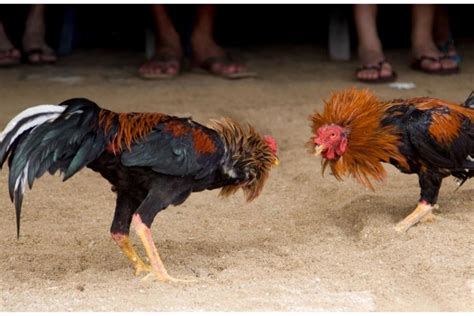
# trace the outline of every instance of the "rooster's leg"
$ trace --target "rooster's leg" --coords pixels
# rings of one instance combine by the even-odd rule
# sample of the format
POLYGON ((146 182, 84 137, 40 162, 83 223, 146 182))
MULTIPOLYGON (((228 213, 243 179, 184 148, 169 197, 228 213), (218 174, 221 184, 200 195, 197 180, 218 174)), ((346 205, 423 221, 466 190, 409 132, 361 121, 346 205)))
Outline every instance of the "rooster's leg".
POLYGON ((421 191, 420 201, 414 211, 399 223, 396 225, 395 229, 400 232, 405 232, 414 225, 420 222, 428 222, 433 220, 434 216, 432 213, 433 209, 437 209, 438 207, 436 203, 438 197, 439 191, 444 175, 433 171, 427 172, 426 170, 419 172, 419 183, 421 191))
POLYGON ((139 203, 130 196, 122 192, 118 192, 115 212, 114 217, 110 231, 112 238, 131 262, 134 267, 136 275, 146 271, 151 271, 151 267, 149 264, 145 264, 133 247, 129 239, 129 230, 132 218, 133 211, 138 207, 139 203))
POLYGON ((411 227, 418 223, 418 222, 430 219, 433 215, 432 216, 432 211, 435 207, 434 206, 422 201, 418 205, 414 211, 399 223, 396 225, 395 229, 399 232, 405 232, 411 227))
MULTIPOLYGON (((420 223, 428 224, 431 223, 435 222, 437 218, 432 212, 429 212, 428 214, 420 219, 420 223)), ((437 210, 439 209, 439 205, 437 204, 436 203, 433 207, 433 209, 437 210)))
POLYGON ((118 233, 111 233, 113 239, 121 249, 124 254, 128 257, 134 267, 135 271, 135 275, 139 275, 142 272, 151 271, 152 269, 149 264, 145 264, 132 246, 130 242, 128 234, 118 233))
POLYGON ((150 228, 143 222, 139 214, 133 214, 133 220, 134 227, 143 244, 151 265, 153 275, 160 281, 165 282, 173 282, 186 281, 173 278, 168 273, 160 257, 157 249, 154 243, 151 232, 150 228))

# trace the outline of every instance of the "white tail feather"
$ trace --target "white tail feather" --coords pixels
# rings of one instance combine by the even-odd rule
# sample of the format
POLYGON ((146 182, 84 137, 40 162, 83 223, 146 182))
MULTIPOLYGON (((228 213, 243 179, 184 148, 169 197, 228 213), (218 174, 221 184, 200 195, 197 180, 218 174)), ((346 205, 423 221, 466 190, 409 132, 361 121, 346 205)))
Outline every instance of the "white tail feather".
POLYGON ((7 152, 11 145, 24 131, 42 124, 48 121, 56 119, 66 108, 62 106, 52 105, 41 105, 27 109, 16 116, 9 122, 4 130, 0 135, 0 143, 4 140, 7 135, 14 129, 21 120, 26 119, 33 116, 40 115, 31 120, 24 123, 15 133, 11 138, 7 146, 6 150, 7 152))
POLYGON ((37 106, 31 107, 23 111, 14 117, 7 125, 4 130, 0 135, 0 142, 4 141, 3 140, 10 131, 15 128, 18 122, 25 118, 33 116, 38 114, 45 113, 51 114, 56 113, 60 114, 65 110, 65 106, 53 105, 39 105, 37 106))
POLYGON ((14 192, 15 192, 19 189, 21 190, 22 194, 24 194, 26 186, 28 174, 29 161, 28 161, 25 167, 16 180, 14 192))

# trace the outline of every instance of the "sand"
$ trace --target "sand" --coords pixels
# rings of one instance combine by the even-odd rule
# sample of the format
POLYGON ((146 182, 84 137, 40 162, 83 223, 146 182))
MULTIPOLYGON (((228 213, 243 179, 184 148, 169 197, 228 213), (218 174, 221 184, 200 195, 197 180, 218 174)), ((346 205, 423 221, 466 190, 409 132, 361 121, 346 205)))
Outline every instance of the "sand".
MULTIPOLYGON (((168 208, 156 217, 152 230, 166 266, 173 276, 196 280, 189 284, 164 284, 135 277, 126 259, 110 238, 109 230, 114 208, 114 196, 105 180, 90 170, 84 170, 63 184, 58 176, 43 176, 25 198, 22 219, 22 237, 16 241, 14 207, 9 201, 7 189, 7 169, 0 172, 0 311, 474 311, 474 212, 474 181, 468 182, 456 193, 454 179, 448 178, 443 185, 439 200, 440 208, 436 223, 419 225, 402 235, 394 231, 393 226, 415 207, 419 192, 416 175, 403 175, 387 164, 388 178, 373 193, 350 179, 340 183, 330 175, 321 176, 320 161, 307 154, 304 144, 310 136, 308 115, 322 106, 322 101, 331 91, 353 86, 367 87, 352 80, 357 62, 330 62, 322 49, 296 46, 256 48, 244 52, 252 69, 260 72, 260 79, 230 81, 195 73, 187 73, 172 81, 142 81, 134 73, 142 58, 141 54, 100 51, 79 52, 62 60, 57 66, 35 67, 24 66, 0 70, 0 128, 21 109, 43 103, 57 103, 72 97, 87 97, 114 111, 157 111, 182 116, 192 115, 195 120, 205 122, 211 118, 227 116, 250 122, 261 132, 273 135, 279 142, 281 166, 273 171, 262 195, 254 203, 246 204, 241 193, 227 199, 218 198, 218 190, 194 194, 181 206, 168 208)), ((382 98, 432 96, 462 102, 473 87, 474 62, 465 57, 460 75, 449 77, 431 76, 409 70, 408 51, 388 51, 402 82, 415 82, 416 89, 401 91, 382 85, 370 86, 382 98)), ((474 46, 460 46, 465 56, 473 56, 474 46)), ((134 244, 139 245, 137 237, 132 233, 134 244)))

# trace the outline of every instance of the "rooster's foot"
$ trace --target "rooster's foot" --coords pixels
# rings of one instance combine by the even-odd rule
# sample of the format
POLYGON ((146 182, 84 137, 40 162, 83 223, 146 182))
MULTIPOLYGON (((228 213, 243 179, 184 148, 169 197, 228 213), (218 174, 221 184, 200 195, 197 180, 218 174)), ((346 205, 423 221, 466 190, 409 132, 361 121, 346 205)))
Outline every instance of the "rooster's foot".
POLYGON ((170 283, 189 283, 196 282, 196 280, 189 279, 180 279, 172 277, 170 275, 157 272, 153 271, 143 278, 142 277, 142 281, 153 280, 161 282, 170 283))
POLYGON ((420 202, 414 211, 394 227, 397 232, 406 232, 410 228, 420 222, 424 222, 422 223, 433 221, 435 217, 432 213, 432 209, 436 209, 439 207, 436 205, 431 205, 426 203, 420 202))
POLYGON ((148 272, 152 271, 152 269, 151 265, 147 264, 140 260, 140 261, 135 264, 134 267, 134 272, 135 276, 137 276, 144 272, 148 272))

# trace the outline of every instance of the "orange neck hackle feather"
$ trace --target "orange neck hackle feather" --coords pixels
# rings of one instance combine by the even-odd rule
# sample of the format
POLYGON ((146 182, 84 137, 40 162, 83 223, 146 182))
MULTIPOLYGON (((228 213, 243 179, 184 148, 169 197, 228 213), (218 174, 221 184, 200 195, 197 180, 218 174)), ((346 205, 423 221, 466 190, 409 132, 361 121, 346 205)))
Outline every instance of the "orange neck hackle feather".
POLYGON ((147 136, 156 125, 170 118, 169 116, 159 113, 117 113, 107 110, 102 109, 99 113, 99 126, 103 128, 106 134, 108 132, 114 123, 119 127, 111 142, 114 151, 122 151, 124 144, 129 150, 133 143, 147 136))
POLYGON ((223 196, 228 196, 235 193, 238 189, 242 189, 248 202, 259 196, 269 175, 270 169, 274 166, 277 159, 276 152, 276 142, 273 149, 268 142, 249 125, 243 127, 232 119, 226 118, 219 120, 211 120, 209 127, 217 132, 223 141, 226 149, 226 153, 230 156, 233 166, 243 170, 249 170, 249 179, 245 183, 228 185, 223 187, 220 194, 223 196))
POLYGON ((358 90, 354 89, 334 93, 329 100, 325 102, 324 110, 320 113, 316 113, 311 117, 313 134, 311 141, 314 147, 314 138, 319 128, 325 125, 335 124, 347 130, 348 145, 345 153, 338 160, 329 160, 323 159, 323 174, 328 164, 337 180, 341 180, 343 176, 351 175, 360 183, 373 190, 371 179, 379 181, 385 180, 386 172, 381 162, 388 162, 392 159, 396 161, 402 166, 407 166, 406 160, 397 149, 401 138, 394 127, 380 125, 388 105, 383 104, 372 94, 367 90, 358 90))

